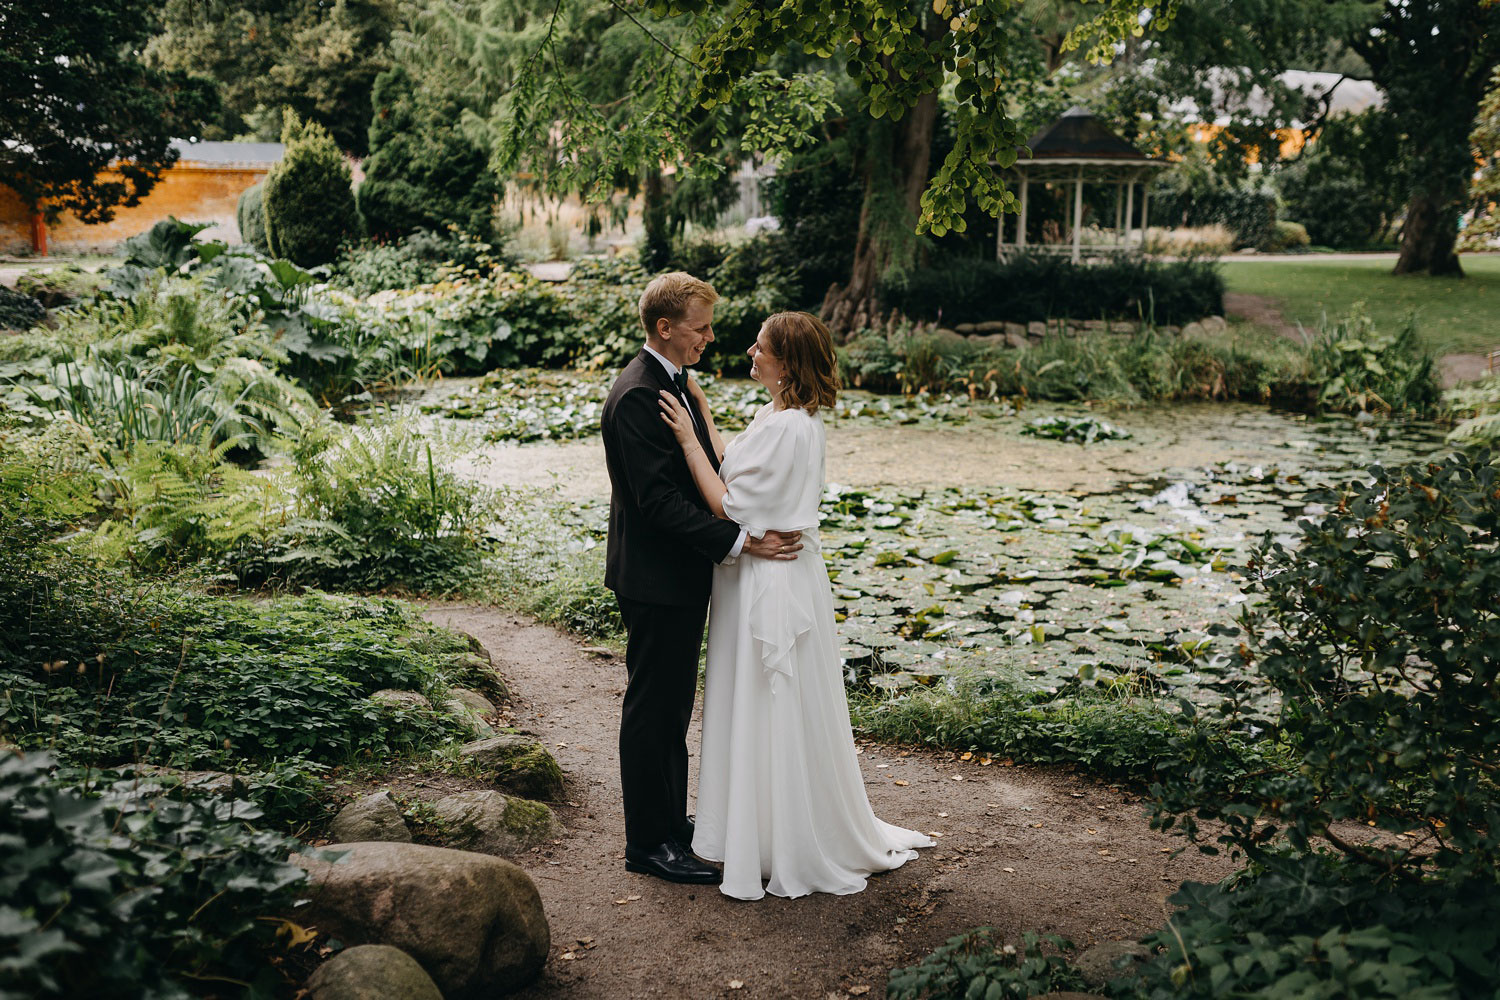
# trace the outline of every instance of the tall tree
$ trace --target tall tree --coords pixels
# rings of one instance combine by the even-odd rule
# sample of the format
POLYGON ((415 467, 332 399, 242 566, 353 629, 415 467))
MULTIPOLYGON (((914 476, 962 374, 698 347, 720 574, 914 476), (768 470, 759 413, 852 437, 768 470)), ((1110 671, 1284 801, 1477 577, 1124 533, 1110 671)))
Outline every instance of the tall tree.
POLYGON ((1469 137, 1484 90, 1500 57, 1500 5, 1491 0, 1385 0, 1372 30, 1351 36, 1349 44, 1370 65, 1374 81, 1386 92, 1388 109, 1406 139, 1403 158, 1409 190, 1396 273, 1463 274, 1456 250, 1459 216, 1467 206, 1467 189, 1475 167, 1469 137))
POLYGON ((68 210, 86 222, 108 222, 117 206, 138 204, 177 157, 170 141, 194 136, 216 108, 212 84, 181 73, 149 69, 137 59, 138 48, 147 39, 154 5, 147 0, 0 0, 0 182, 14 189, 28 206, 52 219, 68 210))
POLYGON ((1474 206, 1474 220, 1464 234, 1464 249, 1477 250, 1490 249, 1490 241, 1500 237, 1500 66, 1496 66, 1490 84, 1483 100, 1471 136, 1476 156, 1482 167, 1471 193, 1474 206))
POLYGON ((223 139, 248 134, 273 141, 280 132, 282 107, 292 107, 301 117, 322 123, 346 152, 365 155, 372 107, 371 94, 376 77, 389 66, 391 35, 400 22, 400 5, 390 0, 167 0, 159 14, 161 29, 147 47, 147 57, 158 66, 201 74, 218 81, 223 111, 208 136, 223 139))

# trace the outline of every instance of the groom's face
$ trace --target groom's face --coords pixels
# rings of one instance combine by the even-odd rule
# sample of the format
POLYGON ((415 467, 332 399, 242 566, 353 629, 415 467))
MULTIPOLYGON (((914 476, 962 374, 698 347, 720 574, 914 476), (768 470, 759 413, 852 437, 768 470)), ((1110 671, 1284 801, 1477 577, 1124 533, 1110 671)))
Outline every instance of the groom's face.
POLYGON ((662 352, 681 369, 696 364, 701 358, 706 348, 714 340, 713 327, 713 306, 695 298, 688 301, 681 317, 663 321, 665 327, 662 336, 665 348, 662 352))

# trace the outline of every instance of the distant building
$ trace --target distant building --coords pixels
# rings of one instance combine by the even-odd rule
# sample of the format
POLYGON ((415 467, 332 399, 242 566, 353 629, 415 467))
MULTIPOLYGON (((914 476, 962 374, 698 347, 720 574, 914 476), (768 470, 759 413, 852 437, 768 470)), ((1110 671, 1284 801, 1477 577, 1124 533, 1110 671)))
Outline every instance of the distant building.
POLYGON ((15 191, 0 184, 0 253, 21 254, 60 252, 111 252, 125 239, 141 232, 170 215, 185 221, 213 223, 200 238, 240 242, 236 218, 237 201, 242 192, 262 180, 284 152, 282 143, 254 142, 173 142, 180 156, 136 207, 118 207, 110 223, 87 225, 66 213, 53 225, 45 225, 39 216, 33 216, 15 191))

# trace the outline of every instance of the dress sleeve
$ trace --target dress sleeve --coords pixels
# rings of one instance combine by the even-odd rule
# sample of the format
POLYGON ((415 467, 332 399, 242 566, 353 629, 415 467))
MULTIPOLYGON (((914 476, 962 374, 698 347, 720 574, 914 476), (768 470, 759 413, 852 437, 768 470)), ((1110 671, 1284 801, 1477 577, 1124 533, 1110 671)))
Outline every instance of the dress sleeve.
POLYGON ((735 460, 725 472, 726 493, 722 501, 725 516, 743 526, 752 537, 760 538, 769 530, 809 530, 818 526, 816 507, 804 509, 810 478, 820 474, 821 465, 812 453, 815 444, 814 419, 801 409, 788 409, 768 415, 760 426, 735 443, 735 460))

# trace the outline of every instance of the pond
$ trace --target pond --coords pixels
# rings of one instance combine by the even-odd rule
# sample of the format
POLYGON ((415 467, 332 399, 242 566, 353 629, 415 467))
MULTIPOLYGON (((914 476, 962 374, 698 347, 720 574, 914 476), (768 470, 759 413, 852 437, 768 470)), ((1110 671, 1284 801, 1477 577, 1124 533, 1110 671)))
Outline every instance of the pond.
MULTIPOLYGON (((1060 695, 1082 685, 1146 697, 1179 696, 1205 704, 1241 679, 1222 639, 1209 636, 1209 625, 1229 622, 1245 599, 1241 569, 1254 542, 1267 533, 1293 541, 1296 518, 1315 511, 1304 498, 1309 488, 1359 478, 1370 464, 1411 461, 1443 450, 1442 430, 1424 423, 1311 417, 1242 404, 1185 405, 1102 412, 1080 405, 1014 405, 949 397, 904 399, 850 392, 828 424, 828 482, 822 510, 823 553, 834 588, 846 678, 893 690, 988 675, 1060 695), (1097 432, 1089 445, 1050 436, 1074 429, 1097 432)), ((427 390, 418 401, 440 422, 462 419, 490 440, 459 464, 462 471, 496 485, 549 488, 545 502, 565 502, 579 530, 599 539, 609 488, 596 428, 606 377, 556 373, 506 373, 427 390)), ((725 422, 739 427, 764 397, 753 383, 719 382, 708 389, 725 422)))

